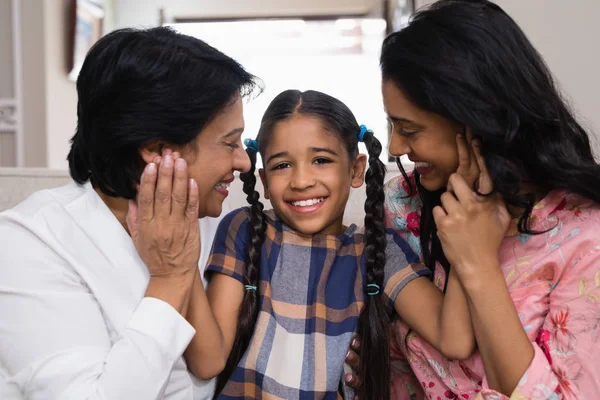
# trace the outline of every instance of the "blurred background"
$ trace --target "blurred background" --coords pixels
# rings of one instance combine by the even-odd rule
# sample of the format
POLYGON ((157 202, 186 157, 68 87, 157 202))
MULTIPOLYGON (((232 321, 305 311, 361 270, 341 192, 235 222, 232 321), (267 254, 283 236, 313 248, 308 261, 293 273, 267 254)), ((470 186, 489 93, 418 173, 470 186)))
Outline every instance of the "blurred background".
MULTIPOLYGON (((102 35, 119 28, 170 25, 179 31, 200 38, 234 58, 265 82, 265 93, 245 104, 246 136, 255 137, 262 113, 275 95, 288 88, 321 90, 337 97, 349 105, 361 123, 368 125, 384 140, 387 135, 387 125, 381 101, 378 61, 381 43, 386 34, 405 25, 413 11, 429 2, 421 0, 0 0, 0 167, 30 167, 65 170, 69 143, 77 122, 75 82, 79 67, 88 49, 102 35)), ((499 4, 517 21, 547 61, 563 92, 584 123, 594 133, 596 154, 600 153, 600 81, 598 74, 600 55, 596 41, 600 39, 600 0, 496 0, 499 4)))

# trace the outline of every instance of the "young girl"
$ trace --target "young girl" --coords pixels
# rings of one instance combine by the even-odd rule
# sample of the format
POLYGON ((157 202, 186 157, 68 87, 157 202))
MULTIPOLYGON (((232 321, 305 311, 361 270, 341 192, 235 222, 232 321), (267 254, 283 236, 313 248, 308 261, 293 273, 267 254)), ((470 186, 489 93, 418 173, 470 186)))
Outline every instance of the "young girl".
POLYGON ((465 297, 451 276, 445 302, 441 293, 425 276, 428 269, 417 263, 415 255, 400 237, 386 231, 383 212, 385 167, 380 160, 381 144, 365 126, 359 127, 351 111, 336 98, 314 91, 303 92, 288 90, 276 97, 267 109, 256 141, 249 141, 248 153, 254 165, 259 151, 264 161, 264 168, 259 171, 265 190, 265 197, 271 201, 274 210, 264 212, 255 188, 254 167, 242 176, 250 208, 242 208, 227 215, 219 226, 206 272, 210 279, 208 298, 212 312, 206 323, 211 326, 196 335, 197 340, 188 350, 187 359, 190 369, 205 379, 221 373, 215 397, 226 399, 251 398, 288 399, 353 397, 342 386, 344 361, 353 332, 359 332, 364 350, 361 369, 364 379, 359 395, 366 399, 389 399, 389 315, 394 310, 434 346, 451 358, 467 358, 473 350, 474 344, 465 297), (367 156, 358 153, 358 142, 363 140, 369 152, 369 168, 366 173, 367 193, 364 233, 354 225, 346 227, 342 221, 350 190, 363 185, 367 156))

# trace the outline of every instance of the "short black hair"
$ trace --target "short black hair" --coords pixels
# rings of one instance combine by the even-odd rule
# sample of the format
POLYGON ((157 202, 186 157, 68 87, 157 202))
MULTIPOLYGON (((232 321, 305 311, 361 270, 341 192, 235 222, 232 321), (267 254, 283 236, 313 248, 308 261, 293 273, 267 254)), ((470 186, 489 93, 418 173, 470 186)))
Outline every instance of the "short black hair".
POLYGON ((114 31, 101 38, 89 51, 77 80, 78 104, 77 111, 78 121, 76 132, 71 141, 71 147, 68 157, 70 174, 76 183, 83 184, 91 179, 94 186, 109 196, 131 199, 136 195, 135 186, 145 165, 138 151, 151 142, 162 142, 183 145, 193 142, 199 133, 222 109, 232 103, 239 95, 244 96, 254 92, 260 85, 255 77, 249 73, 236 61, 199 39, 178 33, 167 26, 143 30, 123 29, 114 31))

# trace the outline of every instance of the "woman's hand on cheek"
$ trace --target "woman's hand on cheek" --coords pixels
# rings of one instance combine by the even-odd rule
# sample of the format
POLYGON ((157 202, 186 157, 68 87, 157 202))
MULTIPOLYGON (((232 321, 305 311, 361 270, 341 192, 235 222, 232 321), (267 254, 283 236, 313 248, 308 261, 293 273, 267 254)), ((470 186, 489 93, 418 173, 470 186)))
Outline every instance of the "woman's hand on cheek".
MULTIPOLYGON (((450 190, 444 193, 441 198, 442 205, 434 208, 433 215, 445 256, 456 271, 463 283, 481 273, 486 266, 497 266, 498 258, 498 250, 507 230, 511 217, 500 194, 495 194, 487 196, 480 196, 471 189, 462 176, 457 173, 450 176, 449 186, 450 190)), ((474 152, 480 172, 478 184, 480 193, 486 194, 493 192, 493 186, 478 147, 474 144, 474 152)))
MULTIPOLYGON (((476 155, 474 151, 473 140, 472 134, 470 128, 466 127, 466 136, 463 134, 456 134, 456 140, 459 165, 456 173, 463 177, 466 182, 471 188, 479 186, 479 181, 481 174, 478 164, 476 155)), ((452 191, 452 186, 449 181, 447 188, 448 191, 452 191)))
POLYGON ((199 205, 198 185, 188 176, 187 165, 179 154, 166 150, 162 155, 146 166, 139 185, 137 201, 130 201, 127 225, 139 255, 148 267, 151 277, 165 277, 179 275, 194 271, 197 267, 200 251, 200 239, 197 214, 199 205))

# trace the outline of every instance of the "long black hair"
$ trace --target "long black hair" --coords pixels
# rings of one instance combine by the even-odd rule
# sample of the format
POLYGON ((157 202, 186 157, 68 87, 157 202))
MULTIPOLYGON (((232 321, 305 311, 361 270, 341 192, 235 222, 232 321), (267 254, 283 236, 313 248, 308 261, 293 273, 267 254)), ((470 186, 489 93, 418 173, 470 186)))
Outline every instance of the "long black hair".
MULTIPOLYGON (((362 353, 360 369, 360 375, 364 382, 358 393, 362 399, 388 400, 390 392, 389 339, 389 319, 383 298, 384 267, 386 263, 386 241, 384 217, 384 198, 383 185, 386 170, 379 158, 382 150, 381 144, 371 132, 365 132, 364 141, 369 153, 369 167, 366 173, 365 231, 366 289, 368 284, 378 285, 382 292, 376 295, 365 295, 365 304, 359 317, 357 332, 361 338, 362 353)), ((258 286, 261 248, 264 241, 266 226, 266 219, 258 193, 255 189, 256 178, 254 172, 257 150, 263 155, 270 136, 276 124, 298 114, 315 116, 319 118, 329 131, 337 135, 345 145, 350 159, 353 160, 358 154, 358 135, 361 129, 349 108, 339 100, 320 92, 289 90, 281 93, 270 104, 263 117, 257 139, 258 149, 247 148, 253 166, 250 171, 241 175, 247 199, 251 206, 250 217, 250 239, 249 254, 246 272, 246 285, 258 286)), ((238 329, 234 347, 223 373, 218 377, 217 394, 221 391, 247 348, 255 326, 258 310, 258 292, 249 289, 245 294, 238 320, 238 329)))
MULTIPOLYGON (((534 193, 522 193, 523 184, 528 184, 540 192, 563 189, 600 203, 600 167, 594 159, 588 134, 578 122, 559 92, 545 62, 513 19, 494 3, 486 0, 441 0, 415 14, 407 27, 388 36, 383 44, 380 62, 384 81, 392 81, 416 106, 471 129, 474 137, 480 140, 482 153, 496 192, 501 193, 506 203, 525 209, 518 222, 519 232, 532 234, 531 215, 535 200, 534 193)), ((448 276, 449 266, 441 248, 432 214, 433 207, 439 204, 442 191, 428 193, 419 183, 419 175, 415 172, 417 186, 411 185, 411 195, 419 194, 423 201, 420 239, 426 266, 434 270, 436 262, 441 262, 448 276)), ((406 172, 398 162, 403 177, 408 180, 406 172)))
POLYGON ((135 186, 145 165, 139 154, 141 147, 152 142, 163 142, 176 145, 183 145, 193 142, 201 131, 218 113, 238 97, 252 93, 259 82, 234 60, 198 39, 178 33, 167 27, 160 27, 145 30, 123 29, 112 32, 100 39, 91 49, 86 57, 77 80, 78 103, 77 110, 78 122, 68 157, 70 174, 75 182, 82 184, 89 180, 106 195, 131 199, 136 196, 135 186))

